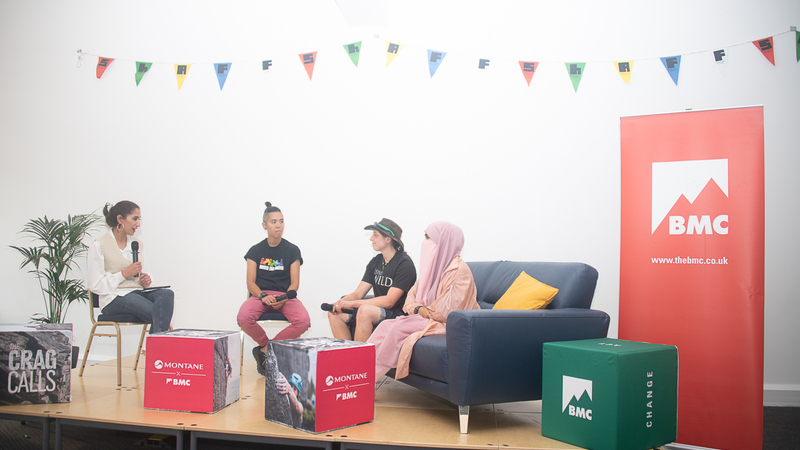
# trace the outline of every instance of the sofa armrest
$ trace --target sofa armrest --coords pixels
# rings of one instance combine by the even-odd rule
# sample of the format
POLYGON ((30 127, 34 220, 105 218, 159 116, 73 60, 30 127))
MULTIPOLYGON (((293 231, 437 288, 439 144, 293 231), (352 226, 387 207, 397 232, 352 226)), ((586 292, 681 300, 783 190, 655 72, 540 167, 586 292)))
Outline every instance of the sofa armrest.
POLYGON ((543 343, 547 342, 602 338, 607 336, 610 318, 605 312, 587 309, 566 308, 553 310, 477 310, 455 311, 448 316, 446 336, 449 369, 448 373, 450 401, 460 406, 541 399, 542 381, 542 353, 543 343))

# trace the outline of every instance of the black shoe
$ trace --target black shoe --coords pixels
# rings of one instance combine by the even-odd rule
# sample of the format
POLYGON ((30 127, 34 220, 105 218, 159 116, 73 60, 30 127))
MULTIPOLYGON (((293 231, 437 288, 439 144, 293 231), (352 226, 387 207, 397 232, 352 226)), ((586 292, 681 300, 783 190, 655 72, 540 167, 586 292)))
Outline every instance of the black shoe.
POLYGON ((265 363, 266 357, 260 346, 253 347, 253 354, 256 361, 258 373, 263 376, 265 375, 265 363))

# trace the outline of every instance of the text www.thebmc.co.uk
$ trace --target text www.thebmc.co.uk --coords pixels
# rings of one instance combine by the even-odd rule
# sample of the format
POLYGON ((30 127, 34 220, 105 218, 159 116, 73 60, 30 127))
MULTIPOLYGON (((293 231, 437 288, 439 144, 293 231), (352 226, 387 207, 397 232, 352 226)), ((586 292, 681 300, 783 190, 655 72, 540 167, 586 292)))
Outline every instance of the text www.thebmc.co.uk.
POLYGON ((695 265, 725 265, 729 264, 727 257, 717 258, 699 258, 685 257, 663 258, 652 257, 650 261, 654 264, 672 264, 695 265))

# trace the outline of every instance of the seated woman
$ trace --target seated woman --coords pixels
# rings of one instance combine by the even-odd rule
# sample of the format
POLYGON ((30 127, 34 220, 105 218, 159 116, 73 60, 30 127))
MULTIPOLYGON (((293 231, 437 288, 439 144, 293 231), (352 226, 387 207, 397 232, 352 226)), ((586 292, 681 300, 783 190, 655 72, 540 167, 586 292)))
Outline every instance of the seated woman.
POLYGON ((265 375, 265 358, 269 338, 256 320, 265 312, 281 312, 291 324, 276 335, 275 340, 299 338, 310 326, 310 317, 305 307, 299 299, 275 298, 291 290, 297 290, 299 286, 300 267, 303 262, 299 248, 290 242, 282 238, 284 227, 284 217, 279 208, 273 206, 267 201, 262 224, 267 233, 267 238, 250 248, 245 257, 247 268, 246 282, 250 297, 241 305, 237 318, 238 324, 258 345, 252 349, 256 359, 258 374, 265 375))
POLYGON ((89 247, 87 253, 87 283, 89 291, 99 296, 99 305, 103 314, 111 315, 122 314, 130 314, 151 325, 150 334, 169 330, 174 308, 174 293, 168 289, 158 289, 143 292, 153 283, 149 274, 142 272, 143 266, 142 262, 143 244, 134 234, 141 225, 141 212, 139 206, 129 201, 121 201, 114 205, 106 204, 103 210, 106 223, 110 228, 109 232, 97 238, 89 247), (133 262, 132 242, 138 244, 138 260, 133 262))
POLYGON ((419 277, 417 283, 411 288, 405 301, 404 310, 408 315, 385 321, 378 326, 367 342, 376 344, 376 381, 392 368, 397 368, 396 379, 405 378, 408 374, 409 360, 415 343, 420 338, 427 335, 444 334, 446 329, 445 323, 450 312, 456 310, 480 309, 476 299, 477 290, 470 269, 460 256, 464 241, 463 231, 457 226, 447 222, 434 222, 425 229, 425 239, 422 244, 419 277))

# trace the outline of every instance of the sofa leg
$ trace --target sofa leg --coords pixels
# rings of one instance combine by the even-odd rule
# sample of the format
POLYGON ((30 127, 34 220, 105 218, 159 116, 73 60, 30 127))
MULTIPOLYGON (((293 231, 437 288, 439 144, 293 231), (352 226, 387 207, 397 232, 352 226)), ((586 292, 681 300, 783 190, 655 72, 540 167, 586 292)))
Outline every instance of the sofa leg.
POLYGON ((469 406, 459 406, 459 411, 460 433, 463 434, 468 434, 469 406))

